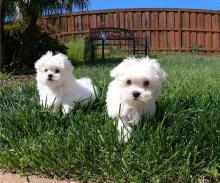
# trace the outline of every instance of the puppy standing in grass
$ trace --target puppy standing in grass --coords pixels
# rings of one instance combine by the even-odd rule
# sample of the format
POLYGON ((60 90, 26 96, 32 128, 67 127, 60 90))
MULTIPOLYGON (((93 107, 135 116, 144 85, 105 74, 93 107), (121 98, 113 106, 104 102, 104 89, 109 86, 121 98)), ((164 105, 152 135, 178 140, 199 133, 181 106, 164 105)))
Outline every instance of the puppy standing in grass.
POLYGON ((39 92, 40 98, 40 103, 44 106, 48 107, 53 106, 57 111, 61 106, 63 113, 67 113, 74 108, 75 103, 78 102, 82 103, 84 105, 88 104, 89 100, 94 100, 96 97, 97 89, 93 85, 90 78, 86 78, 76 79, 72 75, 73 67, 71 63, 65 55, 60 53, 53 55, 52 52, 48 52, 40 58, 35 64, 35 68, 37 72, 36 81, 37 79, 37 87, 39 92))
POLYGON ((108 113, 109 117, 115 118, 116 117, 119 119, 118 122, 119 139, 127 142, 129 138, 132 131, 133 126, 139 122, 142 117, 151 118, 154 116, 156 109, 156 100, 160 93, 161 89, 162 82, 166 79, 166 73, 161 69, 159 64, 157 60, 147 57, 142 59, 132 58, 128 58, 123 60, 123 62, 113 69, 110 74, 114 79, 109 85, 106 100, 108 113))

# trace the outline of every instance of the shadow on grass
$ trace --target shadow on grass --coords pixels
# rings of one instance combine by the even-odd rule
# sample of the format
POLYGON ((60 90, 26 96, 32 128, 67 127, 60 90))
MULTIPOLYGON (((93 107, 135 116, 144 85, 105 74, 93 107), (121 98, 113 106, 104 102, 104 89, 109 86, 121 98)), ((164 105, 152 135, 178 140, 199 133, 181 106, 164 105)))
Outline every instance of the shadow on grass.
POLYGON ((74 63, 75 66, 87 65, 87 66, 102 65, 106 65, 106 64, 110 65, 114 65, 120 63, 123 59, 123 57, 119 57, 117 58, 104 58, 106 59, 101 58, 97 58, 93 60, 85 61, 80 63, 78 62, 74 63))

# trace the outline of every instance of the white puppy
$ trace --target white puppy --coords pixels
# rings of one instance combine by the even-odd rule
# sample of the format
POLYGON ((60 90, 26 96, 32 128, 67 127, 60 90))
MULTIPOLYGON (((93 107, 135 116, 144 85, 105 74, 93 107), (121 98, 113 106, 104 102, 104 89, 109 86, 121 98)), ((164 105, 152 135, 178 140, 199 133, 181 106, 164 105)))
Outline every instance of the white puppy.
POLYGON ((109 117, 115 118, 116 116, 118 119, 118 130, 120 135, 119 140, 123 139, 126 143, 129 138, 132 131, 133 126, 139 122, 142 117, 150 118, 154 116, 156 109, 156 99, 159 95, 161 90, 162 81, 166 80, 166 73, 161 69, 159 64, 157 60, 148 57, 140 59, 134 58, 130 58, 124 59, 122 63, 121 63, 112 70, 110 74, 114 79, 109 85, 106 100, 108 113, 109 117))
POLYGON ((39 93, 40 97, 40 101, 42 105, 48 107, 53 106, 57 110, 61 108, 64 113, 68 113, 69 111, 73 109, 76 102, 80 102, 84 105, 88 104, 89 99, 95 99, 97 91, 93 85, 90 79, 88 78, 75 79, 72 74, 73 68, 72 64, 64 54, 59 53, 55 55, 48 51, 45 55, 43 55, 40 59, 36 61, 35 66, 37 73, 36 79, 37 81, 37 86, 39 93))

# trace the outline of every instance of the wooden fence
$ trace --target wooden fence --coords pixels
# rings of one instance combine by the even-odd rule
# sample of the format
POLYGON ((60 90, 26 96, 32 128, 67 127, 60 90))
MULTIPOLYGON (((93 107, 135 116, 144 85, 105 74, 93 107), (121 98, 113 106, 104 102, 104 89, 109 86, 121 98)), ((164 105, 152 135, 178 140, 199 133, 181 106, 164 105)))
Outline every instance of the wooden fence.
POLYGON ((220 51, 220 11, 197 10, 189 9, 147 9, 115 9, 111 10, 89 11, 43 18, 40 22, 43 24, 50 24, 54 26, 57 34, 60 39, 67 39, 73 36, 83 36, 88 35, 90 28, 101 27, 108 27, 125 28, 133 30, 136 37, 146 37, 148 41, 148 46, 150 50, 179 51, 187 51, 199 49, 203 51, 212 51, 210 52, 220 51))

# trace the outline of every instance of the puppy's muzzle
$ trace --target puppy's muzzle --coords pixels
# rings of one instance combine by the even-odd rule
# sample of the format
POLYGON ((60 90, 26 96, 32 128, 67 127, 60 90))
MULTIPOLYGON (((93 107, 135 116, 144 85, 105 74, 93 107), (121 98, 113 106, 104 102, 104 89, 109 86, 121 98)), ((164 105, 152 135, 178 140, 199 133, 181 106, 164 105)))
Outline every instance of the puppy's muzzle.
POLYGON ((48 74, 48 80, 52 80, 53 76, 53 74, 48 74))
POLYGON ((140 96, 140 94, 142 93, 135 91, 133 92, 132 93, 132 94, 135 100, 136 99, 140 96))

